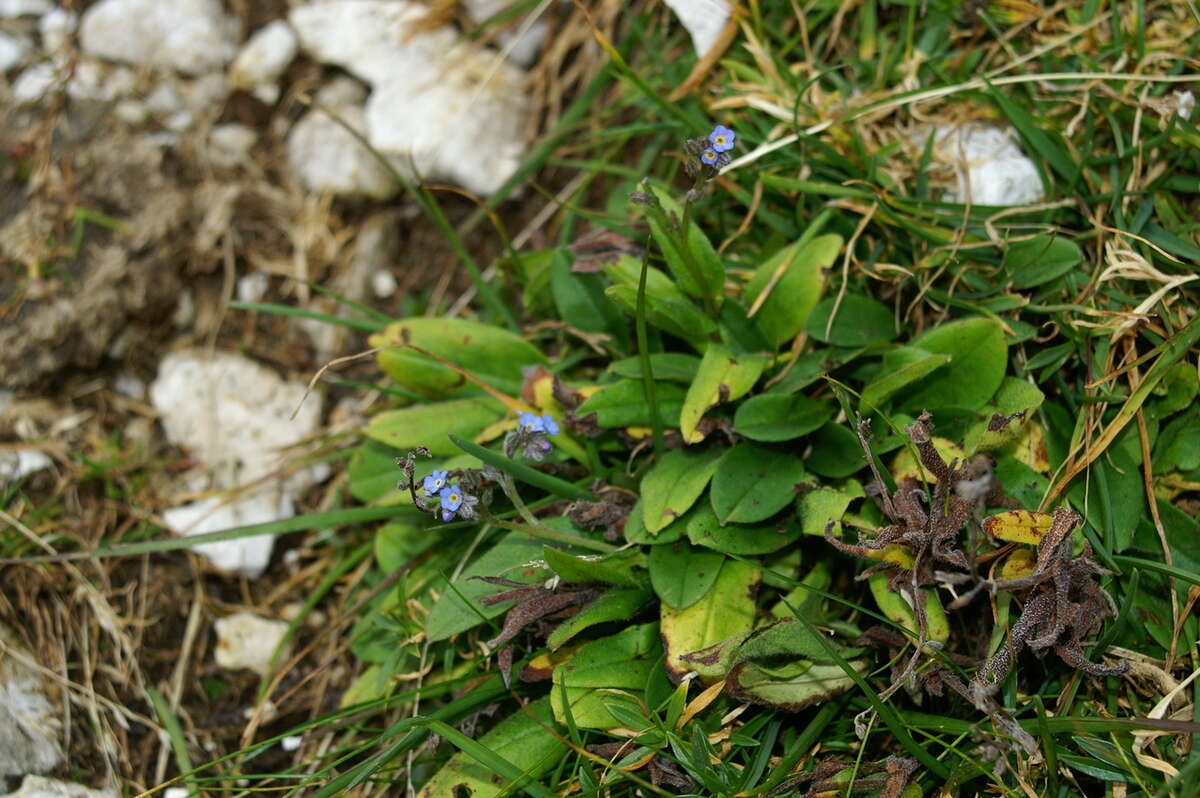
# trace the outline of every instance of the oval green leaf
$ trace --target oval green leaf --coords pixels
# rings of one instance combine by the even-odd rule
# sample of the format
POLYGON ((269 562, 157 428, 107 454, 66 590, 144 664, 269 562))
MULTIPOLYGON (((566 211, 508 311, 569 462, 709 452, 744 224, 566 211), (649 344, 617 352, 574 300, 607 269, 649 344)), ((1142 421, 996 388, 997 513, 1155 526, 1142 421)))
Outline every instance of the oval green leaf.
POLYGON ((842 246, 842 238, 835 234, 827 234, 816 238, 806 244, 796 242, 781 249, 760 266, 745 288, 744 299, 753 308, 759 296, 770 286, 770 291, 754 316, 760 328, 774 346, 779 346, 793 338, 804 326, 819 299, 824 287, 824 270, 831 266, 842 246))
POLYGON ((460 452, 447 436, 451 434, 470 440, 508 412, 503 404, 489 397, 472 397, 385 411, 375 416, 363 430, 366 436, 406 453, 419 446, 426 446, 433 455, 456 455, 460 452))
POLYGON ((761 571, 740 561, 726 560, 716 580, 700 599, 687 608, 681 610, 662 604, 660 627, 666 649, 668 670, 677 680, 696 666, 680 658, 685 655, 706 648, 729 638, 743 635, 753 627, 756 613, 755 596, 761 577, 761 571))
POLYGON ((652 534, 656 533, 681 516, 694 504, 711 479, 722 451, 716 448, 705 451, 674 450, 665 454, 662 459, 643 479, 641 487, 644 528, 652 534))
POLYGON ((716 581, 725 558, 723 554, 680 541, 673 544, 663 544, 652 547, 648 561, 651 583, 656 593, 664 604, 678 610, 686 609, 704 596, 716 581))
POLYGON ((921 379, 949 363, 951 359, 950 355, 933 353, 914 347, 909 346, 899 348, 885 354, 880 372, 863 390, 860 403, 865 413, 871 413, 881 409, 890 398, 905 387, 921 379))
MULTIPOLYGON (((651 425, 651 415, 642 380, 624 379, 605 387, 584 401, 574 413, 581 418, 596 413, 596 424, 602 427, 613 428, 639 425, 646 426, 651 425)), ((667 420, 677 418, 683 407, 686 390, 679 384, 655 381, 657 402, 659 407, 660 417, 667 420)))
POLYGON ((891 341, 898 333, 893 311, 885 305, 869 297, 853 294, 846 294, 839 303, 835 296, 824 299, 814 309, 806 322, 806 331, 816 340, 842 347, 858 347, 882 341, 891 341), (830 325, 830 319, 836 308, 836 313, 830 325))
POLYGON ((432 317, 416 317, 395 322, 367 339, 372 347, 384 347, 376 356, 380 367, 394 381, 409 390, 431 397, 441 397, 470 384, 461 374, 429 357, 398 345, 406 342, 438 355, 488 384, 509 395, 518 395, 522 385, 522 369, 532 365, 547 363, 545 357, 534 347, 518 335, 503 328, 463 319, 432 317))
POLYGON ((713 509, 721 523, 753 523, 769 518, 794 500, 797 486, 802 483, 807 473, 800 458, 791 453, 752 443, 741 443, 728 450, 718 463, 710 494, 713 509))
POLYGON ((722 525, 715 512, 709 507, 702 507, 687 519, 686 527, 688 538, 693 544, 731 555, 747 556, 774 553, 798 539, 801 533, 800 527, 792 518, 772 524, 747 525, 730 523, 722 525))
POLYGON ((918 382, 897 404, 901 408, 919 412, 926 409, 959 408, 978 410, 995 394, 1003 379, 1007 365, 1007 346, 1001 325, 990 319, 978 317, 960 320, 936 327, 920 335, 911 342, 912 346, 933 353, 949 355, 952 361, 945 367, 918 382))
POLYGON ((1083 261, 1083 253, 1077 244, 1070 239, 1044 233, 1028 240, 1011 243, 1004 252, 1003 268, 1011 277, 1011 287, 1018 289, 1031 288, 1051 281, 1071 271, 1083 261))
POLYGON ((734 427, 737 432, 752 440, 775 442, 791 440, 810 433, 820 427, 834 415, 835 407, 830 403, 822 402, 800 395, 762 394, 748 399, 739 406, 734 419, 734 427))

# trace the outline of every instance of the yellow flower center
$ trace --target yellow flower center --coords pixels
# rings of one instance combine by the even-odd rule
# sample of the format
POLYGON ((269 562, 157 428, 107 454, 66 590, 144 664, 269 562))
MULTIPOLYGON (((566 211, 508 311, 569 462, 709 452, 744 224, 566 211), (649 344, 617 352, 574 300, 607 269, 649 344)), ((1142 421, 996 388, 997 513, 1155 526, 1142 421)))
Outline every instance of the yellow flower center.
POLYGON ((722 135, 715 138, 714 143, 718 146, 724 145, 726 142, 726 137, 722 135))

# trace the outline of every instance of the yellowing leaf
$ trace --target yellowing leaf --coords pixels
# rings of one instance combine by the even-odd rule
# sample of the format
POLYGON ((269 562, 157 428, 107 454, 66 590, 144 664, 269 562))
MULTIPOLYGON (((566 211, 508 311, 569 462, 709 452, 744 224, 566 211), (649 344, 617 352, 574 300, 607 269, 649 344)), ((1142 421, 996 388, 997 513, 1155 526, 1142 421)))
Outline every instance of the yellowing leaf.
POLYGON ((706 350, 695 378, 688 389, 680 414, 680 429, 685 442, 694 443, 703 440, 704 434, 697 431, 697 427, 704 414, 718 404, 735 400, 746 394, 753 386, 767 365, 768 358, 759 356, 736 354, 724 344, 710 343, 706 350))
POLYGON ((1053 518, 1050 514, 1026 510, 1012 510, 988 517, 983 522, 983 530, 992 537, 1005 541, 1037 545, 1052 525, 1053 518))
POLYGON ((1030 575, 1034 572, 1036 565, 1036 554, 1032 549, 1020 548, 1013 551, 1004 561, 1001 567, 1001 578, 1007 580, 1019 579, 1030 575))
MULTIPOLYGON (((892 463, 891 472, 897 482, 909 478, 931 483, 936 481, 934 477, 915 457, 913 452, 907 447, 901 449, 892 463)), ((960 466, 967 458, 966 452, 958 444, 945 438, 933 437, 932 441, 936 450, 948 464, 954 459, 958 460, 960 466)))

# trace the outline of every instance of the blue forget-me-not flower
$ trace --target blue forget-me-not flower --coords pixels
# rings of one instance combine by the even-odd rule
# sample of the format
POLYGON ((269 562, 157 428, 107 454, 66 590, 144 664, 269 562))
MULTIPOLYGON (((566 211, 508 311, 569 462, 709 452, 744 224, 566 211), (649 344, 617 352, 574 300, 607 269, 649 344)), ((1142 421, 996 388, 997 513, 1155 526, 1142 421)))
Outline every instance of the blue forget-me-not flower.
POLYGON ((718 124, 709 135, 708 139, 711 144, 711 149, 718 153, 726 152, 733 149, 736 136, 735 132, 729 128, 718 124))
POLYGON ((438 495, 445 486, 449 473, 445 470, 435 470, 423 479, 423 488, 429 495, 434 496, 438 495))

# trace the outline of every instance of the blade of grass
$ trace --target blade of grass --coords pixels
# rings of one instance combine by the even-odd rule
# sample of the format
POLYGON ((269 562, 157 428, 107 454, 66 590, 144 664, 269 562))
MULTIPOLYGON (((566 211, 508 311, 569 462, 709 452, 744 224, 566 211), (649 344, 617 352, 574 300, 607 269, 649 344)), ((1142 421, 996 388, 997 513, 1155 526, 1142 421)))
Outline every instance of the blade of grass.
POLYGON ((199 795, 197 783, 194 776, 190 775, 194 769, 187 747, 187 742, 177 716, 163 695, 153 687, 147 687, 146 692, 155 712, 163 726, 171 745, 179 772, 186 775, 182 779, 189 788, 189 796, 199 795))
POLYGON ((565 498, 593 501, 597 500, 596 496, 584 488, 536 470, 524 464, 513 461, 498 453, 452 434, 448 436, 453 443, 465 452, 472 455, 521 481, 565 498))
POLYGON ((363 507, 342 509, 196 535, 98 547, 90 550, 62 554, 0 559, 0 565, 55 562, 97 558, 116 557, 189 549, 200 544, 222 542, 264 535, 281 535, 320 528, 382 520, 410 512, 408 506, 392 507, 363 507))
POLYGON ((363 320, 346 319, 319 312, 275 304, 255 302, 230 301, 227 306, 232 309, 254 311, 301 318, 310 319, 359 331, 371 333, 381 332, 387 324, 363 320))
POLYGON ((826 640, 823 633, 789 603, 789 608, 796 619, 801 622, 818 641, 828 657, 839 665, 843 671, 858 687, 884 723, 904 748, 931 772, 944 779, 949 776, 950 770, 946 765, 930 754, 916 742, 895 710, 880 698, 864 677, 843 658, 837 652, 826 640))

